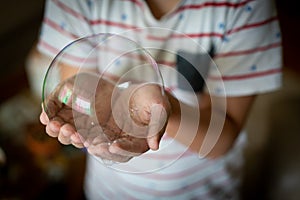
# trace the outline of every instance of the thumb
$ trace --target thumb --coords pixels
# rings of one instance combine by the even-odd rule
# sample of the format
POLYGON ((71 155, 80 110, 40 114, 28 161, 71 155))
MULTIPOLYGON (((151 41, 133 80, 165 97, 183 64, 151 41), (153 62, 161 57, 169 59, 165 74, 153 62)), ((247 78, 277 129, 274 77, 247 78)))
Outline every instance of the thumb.
POLYGON ((150 111, 150 117, 148 133, 147 141, 150 149, 155 150, 157 150, 159 147, 159 143, 163 134, 164 133, 167 122, 167 117, 168 117, 166 109, 161 105, 159 104, 155 104, 151 106, 150 111))

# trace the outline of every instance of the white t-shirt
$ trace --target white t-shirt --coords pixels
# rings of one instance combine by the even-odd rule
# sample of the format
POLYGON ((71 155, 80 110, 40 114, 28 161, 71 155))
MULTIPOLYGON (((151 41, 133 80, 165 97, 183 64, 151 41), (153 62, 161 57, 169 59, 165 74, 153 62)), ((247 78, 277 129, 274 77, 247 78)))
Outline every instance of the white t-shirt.
MULTIPOLYGON (((39 42, 39 51, 53 58, 64 47, 71 42, 79 38, 100 33, 115 33, 132 39, 149 51, 159 65, 167 88, 183 101, 192 104, 189 98, 191 90, 186 88, 181 79, 175 74, 179 71, 188 81, 194 90, 201 91, 204 84, 205 90, 214 95, 240 96, 260 93, 274 90, 280 86, 281 68, 281 37, 276 14, 272 1, 266 0, 259 1, 237 0, 222 1, 218 0, 182 0, 174 9, 159 20, 155 19, 145 1, 141 0, 87 0, 83 1, 65 0, 51 0, 46 3, 45 15, 39 42), (205 80, 205 84, 191 76, 190 66, 181 59, 185 58, 191 63, 200 66, 200 73, 205 80), (213 60, 206 56, 211 55, 213 60)), ((238 198, 238 190, 240 179, 240 171, 243 162, 242 151, 245 141, 245 134, 241 134, 232 150, 221 158, 214 160, 199 158, 198 154, 189 151, 187 147, 179 143, 165 134, 161 142, 159 151, 150 151, 123 164, 107 165, 102 163, 95 157, 89 155, 85 183, 86 198, 93 199, 231 199, 238 198)), ((75 63, 79 60, 85 60, 85 54, 81 52, 73 52, 74 54, 68 57, 70 63, 75 63)), ((97 64, 91 62, 90 67, 97 64)))

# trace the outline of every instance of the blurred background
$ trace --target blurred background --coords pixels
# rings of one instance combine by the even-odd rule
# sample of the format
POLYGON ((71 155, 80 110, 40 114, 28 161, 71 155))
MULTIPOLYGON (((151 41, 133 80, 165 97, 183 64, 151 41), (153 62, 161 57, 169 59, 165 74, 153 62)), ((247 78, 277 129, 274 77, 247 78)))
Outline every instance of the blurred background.
POLYGON ((70 146, 64 146, 58 143, 56 139, 45 136, 44 127, 38 122, 41 102, 41 86, 43 78, 45 72, 40 69, 40 65, 48 66, 48 61, 38 63, 31 57, 34 53, 32 50, 37 40, 44 10, 44 0, 12 0, 10 1, 2 1, 0 9, 0 56, 1 60, 0 75, 0 116, 0 200, 55 199, 83 199, 83 194, 82 190, 85 162, 85 153, 70 146))
MULTIPOLYGON (((82 189, 85 164, 85 153, 70 146, 62 146, 56 140, 49 137, 44 133, 44 128, 39 122, 38 118, 40 110, 41 99, 39 95, 44 71, 39 70, 38 66, 50 62, 39 63, 32 59, 32 48, 36 43, 43 14, 44 0, 11 0, 2 2, 0 9, 0 54, 1 58, 0 77, 0 142, 0 199, 84 199, 82 189)), ((259 96, 255 103, 246 126, 249 135, 250 143, 245 153, 246 157, 246 164, 241 192, 242 199, 300 199, 300 68, 297 57, 299 53, 298 48, 300 44, 300 30, 296 27, 300 25, 300 14, 295 4, 290 1, 277 0, 277 4, 282 31, 284 64, 283 75, 283 86, 279 91, 259 96)))

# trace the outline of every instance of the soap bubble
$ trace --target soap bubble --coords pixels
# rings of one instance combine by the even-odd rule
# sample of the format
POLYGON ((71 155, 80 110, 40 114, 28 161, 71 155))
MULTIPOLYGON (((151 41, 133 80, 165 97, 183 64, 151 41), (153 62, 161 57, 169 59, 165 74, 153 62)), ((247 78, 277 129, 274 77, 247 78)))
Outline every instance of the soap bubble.
MULTIPOLYGON (((71 123, 75 128, 81 142, 90 150, 97 148, 99 152, 94 152, 95 156, 107 153, 105 150, 113 142, 120 137, 120 132, 129 132, 123 128, 122 122, 114 117, 121 115, 117 110, 113 111, 114 103, 119 105, 118 98, 123 91, 132 88, 137 88, 154 83, 160 87, 161 95, 164 95, 164 84, 161 73, 155 61, 147 51, 136 42, 126 37, 115 34, 100 33, 95 35, 85 37, 74 41, 61 50, 51 63, 44 78, 42 97, 43 107, 50 120, 53 119, 63 122, 71 123), (112 123, 118 126, 109 126, 112 123)), ((129 105, 124 104, 126 108, 123 110, 129 111, 121 114, 131 114, 137 110, 129 109, 129 105)), ((147 129, 147 127, 140 127, 140 129, 147 129)))
MULTIPOLYGON (((167 29, 155 28, 147 28, 137 29, 123 33, 126 37, 114 34, 99 34, 78 39, 67 46, 58 54, 52 62, 45 76, 43 88, 43 108, 51 120, 66 115, 71 117, 63 119, 67 121, 71 119, 81 141, 94 158, 116 170, 129 173, 147 173, 166 168, 183 156, 190 155, 190 147, 198 133, 200 116, 200 104, 202 91, 213 95, 210 99, 212 110, 226 110, 226 91, 224 87, 222 76, 217 65, 210 56, 214 54, 214 50, 210 44, 202 43, 182 33, 167 29), (129 101, 122 105, 117 100, 122 91, 126 91, 134 86, 142 87, 151 84, 160 85, 161 95, 165 96, 164 90, 179 100, 180 108, 180 120, 177 132, 164 134, 157 151, 148 151, 139 156, 125 157, 122 163, 115 165, 109 165, 115 163, 101 158, 110 153, 106 150, 117 140, 120 127, 126 132, 128 137, 133 136, 123 125, 123 121, 117 119, 122 117, 132 121, 131 115, 139 111, 134 108, 130 109, 129 101), (114 105, 125 108, 122 113, 114 109, 114 105), (56 112, 55 107, 64 108, 63 112, 56 112), (191 108, 188 113, 184 110, 187 106, 191 108), (109 115, 95 115, 98 113, 109 113, 109 115), (112 122, 118 126, 108 126, 112 122), (139 46, 139 39, 143 46, 139 46), (102 97, 100 102, 96 100, 102 97)), ((225 112, 212 112, 208 129, 198 153, 199 160, 208 155, 219 139, 226 117, 225 112)), ((144 130, 148 126, 136 127, 136 129, 144 130)), ((219 57, 218 62, 223 62, 219 57)), ((138 137, 144 139, 143 135, 138 137)))

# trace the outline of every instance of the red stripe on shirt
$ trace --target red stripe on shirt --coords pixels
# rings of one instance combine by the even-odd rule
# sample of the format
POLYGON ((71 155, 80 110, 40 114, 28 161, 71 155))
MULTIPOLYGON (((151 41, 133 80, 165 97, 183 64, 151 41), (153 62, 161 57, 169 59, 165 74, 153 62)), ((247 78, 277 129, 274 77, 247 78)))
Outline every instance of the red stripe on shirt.
POLYGON ((107 20, 100 20, 102 19, 97 20, 93 20, 89 19, 78 12, 69 7, 65 4, 57 0, 55 0, 56 5, 64 11, 79 19, 84 21, 90 24, 91 25, 95 25, 102 24, 110 26, 114 26, 122 28, 133 29, 137 29, 139 28, 135 26, 122 23, 115 22, 107 20))
POLYGON ((176 66, 176 62, 169 61, 159 60, 155 62, 159 65, 169 66, 167 67, 172 67, 172 68, 176 66))
POLYGON ((185 170, 172 173, 165 174, 161 173, 151 173, 145 174, 145 177, 156 180, 168 180, 177 179, 193 175, 195 173, 200 171, 198 170, 202 170, 205 169, 211 165, 212 165, 212 162, 208 161, 196 165, 190 168, 186 169, 185 170))
POLYGON ((257 22, 258 23, 247 24, 243 26, 229 30, 226 34, 230 34, 243 30, 251 28, 253 28, 267 24, 278 20, 278 18, 279 17, 275 16, 273 17, 272 17, 263 21, 257 22))
POLYGON ((214 58, 224 57, 233 56, 244 55, 258 52, 263 51, 270 50, 268 49, 276 48, 281 46, 281 42, 277 42, 277 43, 270 44, 268 45, 255 48, 246 50, 230 52, 226 53, 221 53, 214 56, 214 58))
POLYGON ((78 12, 74 10, 67 5, 63 3, 58 0, 53 0, 53 1, 59 8, 68 13, 72 15, 78 19, 79 19, 88 23, 89 21, 90 20, 78 12))
POLYGON ((134 192, 139 192, 144 193, 150 195, 162 197, 170 197, 183 194, 194 190, 196 189, 200 189, 201 187, 205 187, 205 184, 207 180, 206 178, 209 176, 211 180, 213 178, 218 178, 223 176, 224 175, 224 171, 222 170, 218 170, 214 173, 206 176, 207 177, 199 178, 196 182, 188 184, 185 187, 176 189, 166 190, 158 190, 161 188, 156 189, 143 187, 143 185, 140 185, 129 182, 123 179, 121 184, 126 185, 126 187, 134 192))
POLYGON ((214 37, 223 38, 224 34, 212 32, 210 33, 197 33, 181 34, 172 34, 171 36, 165 37, 160 37, 149 35, 148 34, 147 39, 152 40, 160 41, 164 41, 174 38, 197 38, 210 37, 214 37))
POLYGON ((243 79, 256 78, 258 77, 271 75, 276 74, 281 72, 281 68, 276 68, 278 69, 272 69, 264 71, 252 73, 246 74, 236 75, 228 76, 224 76, 220 77, 212 76, 208 77, 208 79, 215 80, 221 80, 226 81, 239 80, 243 79))
POLYGON ((45 25, 46 24, 55 30, 63 35, 64 35, 73 39, 76 39, 80 37, 72 33, 65 30, 66 29, 60 28, 62 27, 55 22, 48 18, 45 18, 44 21, 45 25))
MULTIPOLYGON (((97 61, 97 59, 95 58, 90 58, 88 59, 72 55, 65 53, 64 54, 64 58, 71 60, 69 61, 78 62, 85 62, 96 63, 97 61)), ((58 49, 46 42, 42 40, 39 43, 40 46, 48 50, 54 54, 57 55, 61 50, 58 49)))
POLYGON ((52 53, 56 55, 57 54, 58 54, 60 50, 54 47, 46 42, 42 40, 40 42, 39 40, 39 45, 48 50, 52 53))
POLYGON ((178 35, 176 34, 172 37, 177 38, 182 38, 187 37, 191 38, 206 37, 218 37, 222 38, 223 36, 223 34, 212 32, 210 33, 198 33, 182 34, 178 34, 178 35))
POLYGON ((143 9, 144 8, 142 3, 138 0, 122 0, 124 1, 128 1, 133 3, 137 5, 138 6, 143 9))
POLYGON ((180 152, 170 153, 168 154, 163 152, 157 153, 145 154, 141 157, 144 159, 149 159, 162 160, 166 161, 168 160, 173 161, 177 159, 185 157, 189 157, 193 155, 192 153, 191 153, 187 150, 183 151, 185 152, 180 152))
POLYGON ((136 26, 126 24, 117 22, 110 21, 106 20, 99 19, 97 20, 91 20, 88 22, 92 25, 97 25, 102 24, 110 26, 121 27, 119 28, 134 29, 138 29, 138 27, 136 26))
POLYGON ((182 12, 183 10, 196 9, 201 9, 207 7, 228 7, 237 8, 243 6, 248 3, 254 0, 247 0, 242 2, 237 3, 223 2, 207 2, 202 4, 198 4, 188 5, 182 6, 177 9, 175 13, 182 12))

